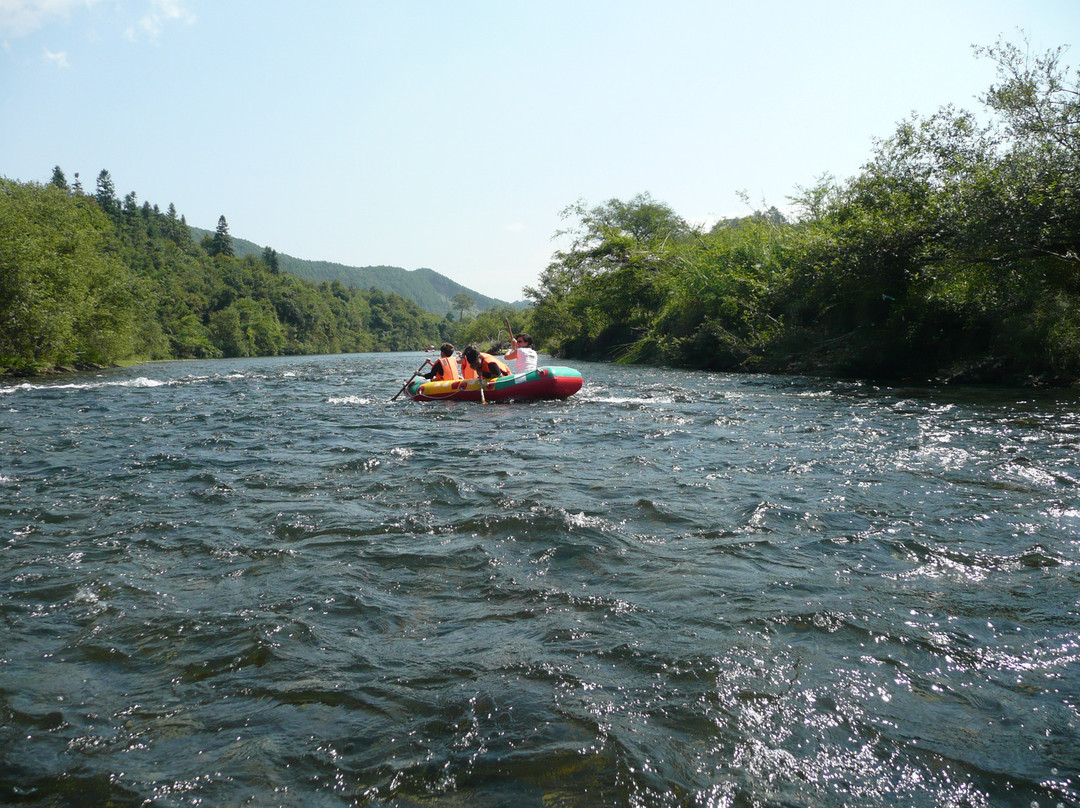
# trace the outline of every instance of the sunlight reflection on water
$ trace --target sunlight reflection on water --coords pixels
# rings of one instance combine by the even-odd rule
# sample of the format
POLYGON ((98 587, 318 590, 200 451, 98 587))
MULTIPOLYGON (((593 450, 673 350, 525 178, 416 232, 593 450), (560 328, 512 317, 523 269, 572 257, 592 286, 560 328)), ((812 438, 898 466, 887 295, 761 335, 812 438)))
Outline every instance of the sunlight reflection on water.
POLYGON ((78 797, 101 804, 540 805, 1051 805, 1080 803, 1080 623, 1075 605, 1080 565, 1080 424, 1075 394, 891 389, 854 383, 581 364, 586 387, 569 401, 495 406, 389 401, 419 357, 406 354, 164 364, 1 387, 0 609, 4 617, 0 662, 0 796, 29 805, 54 805, 78 797))

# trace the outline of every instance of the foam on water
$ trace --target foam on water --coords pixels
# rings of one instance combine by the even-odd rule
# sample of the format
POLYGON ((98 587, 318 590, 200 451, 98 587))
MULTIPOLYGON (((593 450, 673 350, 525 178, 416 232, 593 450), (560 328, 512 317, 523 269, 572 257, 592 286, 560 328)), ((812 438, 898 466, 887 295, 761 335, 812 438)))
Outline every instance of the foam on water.
POLYGON ((119 388, 156 388, 171 383, 169 382, 143 377, 138 377, 133 379, 117 380, 111 380, 105 379, 87 382, 69 383, 40 383, 24 382, 19 384, 4 386, 0 386, 0 395, 10 395, 23 392, 61 390, 90 390, 114 387, 119 388))

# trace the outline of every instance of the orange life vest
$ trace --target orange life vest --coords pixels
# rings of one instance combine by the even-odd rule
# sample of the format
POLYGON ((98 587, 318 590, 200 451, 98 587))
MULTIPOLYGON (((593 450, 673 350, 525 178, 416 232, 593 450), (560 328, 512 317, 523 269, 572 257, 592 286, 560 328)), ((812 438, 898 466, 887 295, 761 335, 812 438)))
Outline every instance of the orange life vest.
POLYGON ((478 357, 480 361, 480 375, 483 377, 489 376, 493 370, 496 371, 495 376, 503 376, 512 374, 508 366, 500 359, 489 354, 479 352, 478 357))
POLYGON ((479 377, 476 371, 467 361, 463 361, 461 368, 461 379, 474 379, 479 377))
POLYGON ((441 367, 441 371, 439 371, 434 375, 442 380, 452 380, 461 378, 456 360, 452 357, 441 357, 435 363, 436 367, 441 367))

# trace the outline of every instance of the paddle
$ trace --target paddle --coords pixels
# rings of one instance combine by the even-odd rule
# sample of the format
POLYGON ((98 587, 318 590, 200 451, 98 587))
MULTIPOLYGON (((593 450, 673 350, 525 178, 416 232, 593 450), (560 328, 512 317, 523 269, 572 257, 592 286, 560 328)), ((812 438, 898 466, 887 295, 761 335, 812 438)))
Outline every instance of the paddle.
POLYGON ((404 384, 398 392, 390 401, 394 401, 403 393, 414 378, 428 365, 430 360, 425 359, 424 363, 414 373, 404 384))
POLYGON ((476 368, 479 385, 480 401, 482 405, 486 405, 486 399, 484 391, 484 379, 480 368, 476 368))
POLYGON ((508 316, 505 320, 510 340, 512 350, 516 356, 517 347, 515 339, 509 321, 508 316))

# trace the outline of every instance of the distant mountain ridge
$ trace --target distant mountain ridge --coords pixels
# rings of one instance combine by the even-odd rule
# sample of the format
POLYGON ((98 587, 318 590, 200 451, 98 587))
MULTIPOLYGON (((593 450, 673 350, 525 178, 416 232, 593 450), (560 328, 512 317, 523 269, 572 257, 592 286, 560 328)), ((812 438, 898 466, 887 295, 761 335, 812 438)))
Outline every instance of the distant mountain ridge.
MULTIPOLYGON (((356 267, 330 262, 301 259, 278 252, 277 256, 280 270, 315 283, 338 281, 345 285, 360 289, 375 288, 385 292, 392 292, 414 301, 425 310, 441 316, 456 310, 452 302, 454 295, 464 293, 473 299, 476 310, 480 311, 492 308, 509 306, 519 310, 530 305, 526 300, 510 303, 478 293, 429 268, 410 270, 393 266, 376 266, 356 267)), ((265 248, 247 240, 231 237, 236 256, 262 255, 265 248)), ((196 243, 206 236, 213 236, 215 231, 189 226, 196 243)))

